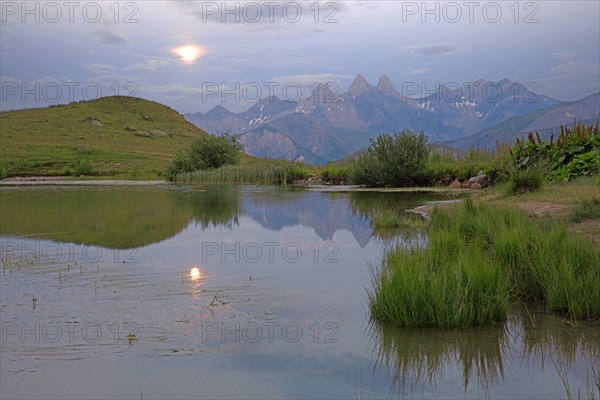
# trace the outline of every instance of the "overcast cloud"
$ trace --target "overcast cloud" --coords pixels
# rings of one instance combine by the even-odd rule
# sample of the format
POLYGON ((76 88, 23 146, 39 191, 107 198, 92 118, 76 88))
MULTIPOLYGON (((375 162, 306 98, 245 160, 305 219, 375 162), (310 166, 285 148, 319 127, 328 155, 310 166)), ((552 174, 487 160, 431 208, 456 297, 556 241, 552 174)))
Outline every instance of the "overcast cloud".
POLYGON ((429 2, 423 7, 421 1, 351 2, 280 1, 274 5, 268 2, 227 2, 168 1, 98 2, 80 1, 67 8, 64 3, 1 1, 0 46, 1 110, 32 107, 118 93, 139 96, 166 104, 182 112, 205 112, 219 104, 235 111, 245 110, 257 98, 273 94, 283 98, 282 89, 287 88, 287 97, 293 100, 297 88, 305 98, 318 82, 332 82, 342 90, 347 89, 358 72, 374 85, 381 74, 387 74, 400 92, 405 82, 414 82, 429 90, 439 83, 510 79, 514 81, 537 83, 540 92, 562 100, 573 100, 600 91, 600 7, 598 1, 564 2, 556 1, 516 2, 429 2))

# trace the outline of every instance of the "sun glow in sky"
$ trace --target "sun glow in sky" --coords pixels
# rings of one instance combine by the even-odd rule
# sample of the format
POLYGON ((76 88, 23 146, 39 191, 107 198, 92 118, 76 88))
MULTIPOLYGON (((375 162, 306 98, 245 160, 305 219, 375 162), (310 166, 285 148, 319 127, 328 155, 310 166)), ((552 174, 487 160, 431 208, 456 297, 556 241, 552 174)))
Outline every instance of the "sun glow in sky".
POLYGON ((179 56, 184 63, 189 64, 193 64, 197 59, 205 54, 205 50, 201 47, 196 45, 184 45, 186 46, 175 47, 172 51, 179 56))
POLYGON ((182 113, 206 112, 219 104, 234 112, 245 111, 261 99, 271 95, 293 100, 295 95, 282 91, 300 86, 299 97, 308 98, 318 83, 336 83, 341 93, 348 89, 359 72, 373 85, 385 73, 399 92, 403 94, 417 87, 426 93, 440 84, 450 87, 479 79, 496 82, 505 78, 535 87, 538 94, 561 100, 577 100, 600 91, 600 1, 532 1, 528 0, 472 2, 370 1, 287 1, 267 3, 239 2, 161 1, 121 2, 89 2, 98 10, 98 24, 80 7, 68 7, 62 2, 47 2, 54 7, 34 7, 26 2, 0 0, 1 17, 0 32, 1 110, 21 109, 68 103, 118 93, 141 97, 167 105, 182 113), (242 91, 258 87, 263 91, 254 101, 242 91), (89 85, 103 89, 87 91, 89 85), (566 30, 557 30, 556 26, 569 26, 566 30), (299 7, 301 11, 297 21, 295 10, 299 7), (220 88, 236 90, 235 95, 220 88))

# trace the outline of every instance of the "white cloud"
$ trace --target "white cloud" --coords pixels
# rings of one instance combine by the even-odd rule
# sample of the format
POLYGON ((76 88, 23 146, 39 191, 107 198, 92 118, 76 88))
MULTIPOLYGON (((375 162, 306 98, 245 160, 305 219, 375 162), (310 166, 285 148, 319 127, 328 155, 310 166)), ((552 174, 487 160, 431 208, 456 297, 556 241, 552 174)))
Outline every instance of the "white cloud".
POLYGON ((122 71, 136 71, 157 72, 159 67, 165 67, 171 64, 167 61, 155 59, 151 59, 144 63, 135 63, 128 66, 122 69, 122 71))
POLYGON ((428 44, 416 45, 411 45, 401 46, 400 49, 403 50, 408 51, 414 54, 424 55, 431 56, 438 56, 446 54, 456 53, 466 51, 464 47, 454 43, 432 43, 428 44))
POLYGON ((588 68, 589 66, 590 65, 584 62, 577 62, 572 60, 565 63, 557 65, 551 69, 552 72, 563 73, 570 73, 579 72, 588 68))
POLYGON ((567 51, 559 51, 552 54, 553 57, 559 59, 569 59, 575 56, 576 53, 567 51))
POLYGON ((141 89, 145 92, 153 94, 169 95, 180 96, 200 96, 204 93, 204 89, 182 84, 176 84, 174 85, 145 86, 141 89))
POLYGON ((430 71, 432 70, 429 68, 415 68, 417 69, 413 69, 405 73, 405 75, 413 76, 416 75, 420 75, 430 71))
POLYGON ((117 70, 114 66, 106 64, 96 63, 83 63, 85 64, 81 64, 82 68, 92 73, 97 74, 102 74, 112 72, 117 70))
POLYGON ((121 44, 128 43, 128 40, 122 35, 116 32, 105 29, 101 30, 94 31, 94 33, 100 42, 107 44, 121 44))
POLYGON ((282 76, 274 78, 270 81, 277 82, 282 84, 291 83, 296 83, 302 85, 310 85, 320 83, 330 83, 328 82, 340 83, 343 81, 354 79, 354 75, 338 74, 325 74, 314 74, 294 75, 282 76))

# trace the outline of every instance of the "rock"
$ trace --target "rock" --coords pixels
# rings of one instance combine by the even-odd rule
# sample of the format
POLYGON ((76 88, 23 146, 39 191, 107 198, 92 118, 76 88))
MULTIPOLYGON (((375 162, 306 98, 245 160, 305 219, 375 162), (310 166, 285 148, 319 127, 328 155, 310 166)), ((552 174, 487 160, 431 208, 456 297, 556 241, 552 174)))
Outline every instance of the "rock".
POLYGON ((460 181, 456 178, 450 185, 450 188, 456 189, 461 187, 462 186, 460 181))
POLYGON ((489 185, 490 181, 489 177, 482 172, 484 171, 479 171, 477 175, 477 176, 469 178, 467 182, 466 187, 471 188, 472 185, 476 183, 480 185, 482 189, 483 188, 487 187, 489 185))
POLYGON ((482 189, 482 187, 479 183, 475 182, 476 183, 471 184, 470 189, 474 190, 478 190, 482 189))
POLYGON ((488 176, 485 175, 481 177, 478 182, 482 187, 483 188, 489 186, 490 180, 488 176))
POLYGON ((154 131, 150 131, 150 134, 155 137, 170 137, 172 136, 168 133, 158 130, 152 130, 154 131))
POLYGON ((441 183, 440 186, 448 186, 453 182, 453 178, 449 175, 448 175, 442 179, 440 183, 441 183))
POLYGON ((91 122, 91 124, 95 126, 102 127, 103 125, 100 121, 96 119, 92 119, 91 122))

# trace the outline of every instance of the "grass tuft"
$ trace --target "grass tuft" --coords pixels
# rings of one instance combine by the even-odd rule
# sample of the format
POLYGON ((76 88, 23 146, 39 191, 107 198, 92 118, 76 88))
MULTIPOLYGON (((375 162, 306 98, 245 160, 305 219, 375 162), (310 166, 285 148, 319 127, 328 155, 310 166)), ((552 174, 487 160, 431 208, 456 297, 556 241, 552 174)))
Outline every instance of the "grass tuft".
POLYGON ((468 198, 462 207, 450 213, 437 210, 433 212, 429 232, 429 244, 427 249, 394 248, 385 254, 381 268, 374 270, 369 300, 372 316, 376 319, 408 327, 458 327, 482 325, 500 321, 506 318, 509 299, 540 302, 549 311, 553 311, 572 319, 600 319, 600 253, 591 243, 569 236, 565 228, 551 225, 546 221, 534 221, 517 209, 502 209, 475 203, 468 198))
POLYGON ((572 222, 580 222, 587 219, 596 219, 600 218, 600 196, 590 199, 586 199, 577 203, 574 210, 571 218, 572 222))
POLYGON ((509 180, 509 193, 514 195, 523 194, 529 192, 534 192, 541 189, 544 181, 543 173, 537 169, 529 169, 527 170, 518 170, 512 173, 509 180))

